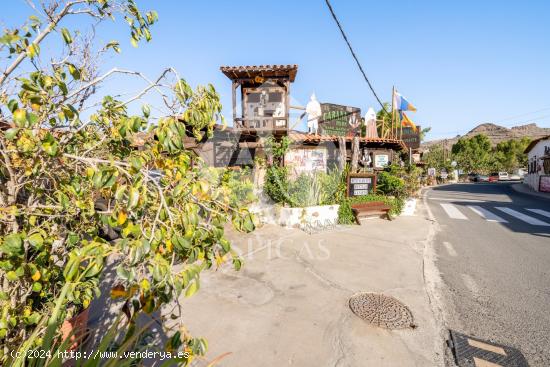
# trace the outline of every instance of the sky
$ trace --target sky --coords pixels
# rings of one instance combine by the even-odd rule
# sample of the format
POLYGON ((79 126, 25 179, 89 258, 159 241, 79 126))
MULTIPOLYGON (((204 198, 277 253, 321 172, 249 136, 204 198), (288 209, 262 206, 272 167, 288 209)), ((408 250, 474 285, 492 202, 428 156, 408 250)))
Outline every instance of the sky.
MULTIPOLYGON (((390 102, 393 85, 419 110, 409 115, 421 127, 432 127, 427 140, 449 137, 464 133, 481 123, 492 122, 507 127, 534 122, 543 127, 550 127, 550 23, 548 17, 550 1, 469 0, 455 1, 365 1, 331 0, 332 5, 375 90, 382 100, 390 102)), ((231 117, 231 83, 218 69, 224 65, 298 64, 298 74, 291 88, 293 104, 306 104, 313 91, 321 102, 361 107, 363 115, 371 106, 379 110, 379 105, 362 77, 323 0, 232 1, 212 0, 162 1, 136 0, 141 10, 157 10, 160 21, 152 27, 153 41, 136 49, 130 45, 128 28, 122 19, 100 25, 96 30, 98 40, 105 42, 115 39, 121 40, 122 54, 103 59, 102 68, 108 70, 113 66, 141 71, 153 79, 166 67, 174 67, 191 85, 212 83, 221 95, 226 117, 231 117)), ((3 10, 0 16, 0 26, 16 26, 33 11, 23 0, 2 0, 3 10)), ((137 81, 117 79, 106 84, 101 92, 110 94, 136 92, 142 87, 137 81)), ((62 25, 73 30, 86 24, 85 16, 77 15, 62 25)))

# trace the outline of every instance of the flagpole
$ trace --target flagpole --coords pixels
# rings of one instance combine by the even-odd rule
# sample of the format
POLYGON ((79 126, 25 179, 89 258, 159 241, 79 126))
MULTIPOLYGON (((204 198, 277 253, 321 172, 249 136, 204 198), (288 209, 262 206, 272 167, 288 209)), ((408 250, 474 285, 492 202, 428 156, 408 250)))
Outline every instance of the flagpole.
POLYGON ((394 101, 395 99, 395 86, 393 86, 392 89, 392 108, 391 125, 391 129, 390 127, 391 134, 390 138, 394 138, 394 129, 395 111, 394 101))

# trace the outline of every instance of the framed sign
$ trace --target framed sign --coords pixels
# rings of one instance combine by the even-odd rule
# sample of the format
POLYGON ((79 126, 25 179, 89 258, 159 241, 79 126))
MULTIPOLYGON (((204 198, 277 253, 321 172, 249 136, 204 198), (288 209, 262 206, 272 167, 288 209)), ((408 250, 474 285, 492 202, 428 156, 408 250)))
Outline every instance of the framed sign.
POLYGON ((363 196, 375 192, 376 188, 376 175, 368 173, 356 173, 348 175, 347 184, 347 197, 359 196, 363 196))
POLYGON ((386 167, 389 163, 389 155, 387 154, 375 154, 374 157, 374 168, 382 168, 386 167))
POLYGON ((307 148, 291 149, 285 154, 284 161, 285 166, 289 167, 292 175, 296 176, 302 173, 319 171, 326 172, 327 170, 327 161, 328 153, 327 148, 307 148))
POLYGON ((550 176, 548 175, 544 175, 539 177, 539 191, 542 192, 550 192, 550 176))
POLYGON ((359 108, 328 103, 321 103, 321 110, 322 114, 319 123, 319 131, 321 135, 353 136, 360 135, 361 115, 361 111, 359 108))
POLYGON ((431 167, 429 168, 428 168, 427 172, 428 176, 430 176, 435 177, 436 173, 436 169, 432 167, 431 167))
POLYGON ((411 127, 407 126, 407 127, 403 126, 402 128, 402 132, 401 139, 405 144, 407 148, 409 148, 416 149, 420 147, 420 136, 421 126, 417 126, 417 129, 415 130, 411 127))

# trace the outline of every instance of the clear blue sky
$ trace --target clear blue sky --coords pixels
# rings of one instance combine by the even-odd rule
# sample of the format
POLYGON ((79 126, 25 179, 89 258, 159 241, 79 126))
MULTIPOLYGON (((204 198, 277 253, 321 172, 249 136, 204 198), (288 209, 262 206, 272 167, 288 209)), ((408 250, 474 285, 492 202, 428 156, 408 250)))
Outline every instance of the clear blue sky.
MULTIPOLYGON (((331 0, 332 4, 374 87, 383 100, 390 101, 393 85, 418 108, 418 112, 410 115, 419 125, 433 127, 428 139, 451 136, 465 132, 481 122, 495 122, 505 126, 536 121, 539 126, 550 127, 550 24, 548 20, 550 1, 538 1, 367 1, 331 0)), ((192 84, 212 82, 221 94, 226 116, 230 118, 230 82, 218 69, 222 65, 299 64, 298 76, 291 89, 294 101, 305 104, 313 90, 321 101, 360 107, 364 113, 369 106, 379 107, 359 72, 323 0, 233 1, 215 1, 137 0, 140 9, 156 9, 160 15, 159 23, 153 26, 153 41, 134 50, 129 43, 128 32, 124 22, 103 25, 97 31, 101 40, 119 39, 123 48, 122 55, 105 60, 105 69, 115 66, 140 70, 154 78, 165 66, 173 66, 192 84)), ((23 0, 5 0, 0 18, 2 25, 16 25, 30 10, 23 0)), ((104 93, 119 93, 135 84, 130 82, 107 84, 104 93)), ((81 19, 66 22, 68 29, 77 26, 81 19)))

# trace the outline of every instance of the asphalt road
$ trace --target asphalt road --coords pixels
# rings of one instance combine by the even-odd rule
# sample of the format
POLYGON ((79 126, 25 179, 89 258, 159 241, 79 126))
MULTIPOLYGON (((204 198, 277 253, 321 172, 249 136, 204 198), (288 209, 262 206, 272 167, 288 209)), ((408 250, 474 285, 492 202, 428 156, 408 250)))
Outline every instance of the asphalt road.
POLYGON ((509 183, 480 183, 476 184, 458 184, 437 187, 427 191, 426 196, 428 205, 440 228, 434 243, 438 257, 437 264, 445 286, 446 321, 448 328, 473 336, 518 348, 522 351, 531 366, 550 366, 550 201, 515 192, 509 183))

